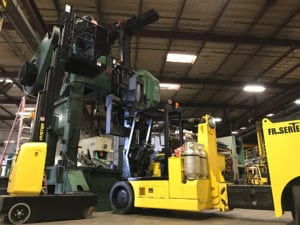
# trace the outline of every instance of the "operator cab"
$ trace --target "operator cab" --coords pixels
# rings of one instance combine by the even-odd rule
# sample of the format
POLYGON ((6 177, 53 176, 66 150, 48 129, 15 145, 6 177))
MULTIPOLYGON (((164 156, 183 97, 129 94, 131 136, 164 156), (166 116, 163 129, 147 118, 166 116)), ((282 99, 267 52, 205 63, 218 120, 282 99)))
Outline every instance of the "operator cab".
POLYGON ((98 58, 102 56, 106 57, 110 51, 111 47, 109 43, 109 30, 106 28, 93 23, 83 17, 80 18, 76 17, 75 24, 73 28, 72 37, 72 51, 66 61, 65 67, 65 71, 79 75, 92 77, 97 75, 104 71, 106 68, 105 64, 98 63, 98 58))

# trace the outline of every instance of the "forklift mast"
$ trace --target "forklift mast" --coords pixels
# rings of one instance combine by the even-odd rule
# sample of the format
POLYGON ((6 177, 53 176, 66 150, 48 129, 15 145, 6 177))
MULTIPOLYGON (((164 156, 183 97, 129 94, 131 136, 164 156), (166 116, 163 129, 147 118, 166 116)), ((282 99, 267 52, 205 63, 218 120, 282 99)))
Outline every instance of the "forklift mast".
POLYGON ((183 133, 181 115, 180 109, 175 108, 170 105, 166 104, 136 112, 133 117, 128 120, 128 125, 130 129, 130 135, 125 138, 125 142, 123 160, 122 178, 127 179, 131 177, 139 177, 152 176, 148 169, 149 169, 151 156, 154 152, 154 146, 151 145, 151 135, 154 129, 154 126, 159 127, 158 129, 164 133, 164 147, 162 152, 164 156, 162 172, 162 176, 168 176, 168 159, 174 152, 175 147, 170 144, 170 131, 171 127, 175 127, 179 131, 178 138, 178 143, 176 143, 176 147, 183 145, 183 133))

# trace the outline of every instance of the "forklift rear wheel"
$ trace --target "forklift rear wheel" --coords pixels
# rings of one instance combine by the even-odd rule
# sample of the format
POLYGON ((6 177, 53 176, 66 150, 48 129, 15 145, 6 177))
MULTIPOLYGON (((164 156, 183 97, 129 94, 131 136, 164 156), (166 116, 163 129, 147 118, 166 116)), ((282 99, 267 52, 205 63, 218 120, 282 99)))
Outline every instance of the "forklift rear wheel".
POLYGON ((294 203, 292 209, 292 214, 294 222, 294 224, 299 225, 300 225, 300 186, 293 186, 292 189, 293 201, 294 203))
POLYGON ((24 203, 17 203, 10 208, 8 212, 8 219, 10 223, 15 224, 22 224, 26 223, 29 219, 31 214, 31 210, 28 204, 24 203))
POLYGON ((129 183, 125 181, 120 181, 113 185, 113 186, 110 192, 110 202, 112 209, 114 213, 122 214, 126 214, 132 212, 133 210, 133 204, 134 196, 133 191, 129 183))

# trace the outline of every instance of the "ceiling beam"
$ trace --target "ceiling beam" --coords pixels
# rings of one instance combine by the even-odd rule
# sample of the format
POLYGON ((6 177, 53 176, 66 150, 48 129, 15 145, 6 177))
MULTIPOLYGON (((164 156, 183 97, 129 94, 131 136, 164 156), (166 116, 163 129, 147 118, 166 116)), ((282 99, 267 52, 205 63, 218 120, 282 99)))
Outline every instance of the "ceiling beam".
POLYGON ((97 19, 98 23, 98 24, 102 24, 104 23, 103 20, 104 22, 103 18, 104 16, 102 12, 102 4, 101 0, 95 0, 96 8, 97 8, 98 20, 97 19))
MULTIPOLYGON (((246 36, 248 36, 250 31, 252 30, 252 29, 257 23, 264 15, 269 9, 274 2, 275 1, 269 0, 271 1, 266 1, 265 3, 257 12, 246 30, 241 33, 241 35, 246 36)), ((211 75, 211 78, 214 78, 218 73, 221 68, 225 65, 229 58, 233 55, 235 51, 238 47, 240 43, 234 43, 232 47, 230 52, 224 57, 222 61, 215 69, 211 75)), ((221 86, 209 96, 209 99, 215 98, 216 95, 222 90, 222 86, 221 86)), ((193 96, 191 100, 195 99, 200 93, 201 95, 201 91, 198 91, 196 95, 193 96)), ((256 54, 252 54, 248 59, 247 62, 251 60, 250 58, 252 58, 256 56, 256 54)), ((237 72, 234 72, 236 73, 230 75, 229 80, 230 80, 235 76, 237 72)), ((239 68, 243 68, 245 64, 244 64, 239 68)), ((185 77, 189 77, 187 73, 185 77)), ((262 48, 263 45, 259 46, 262 48)), ((213 32, 208 32, 211 33, 213 32)), ((204 43, 206 42, 201 42, 204 43)))
MULTIPOLYGON (((283 89, 288 89, 293 88, 297 85, 295 84, 276 83, 270 82, 248 82, 244 81, 224 80, 219 79, 199 78, 170 78, 164 77, 160 79, 161 84, 162 83, 175 83, 183 85, 188 84, 210 85, 225 86, 236 86, 234 87, 240 86, 244 86, 250 83, 257 83, 263 85, 268 88, 283 89)), ((17 73, 18 72, 13 72, 0 70, 0 77, 7 78, 15 78, 17 73)))
MULTIPOLYGON (((12 101, 8 104, 15 104, 14 101, 16 100, 20 101, 19 100, 14 98, 7 94, 5 90, 1 89, 0 90, 0 94, 6 97, 8 99, 6 100, 12 101)), ((16 103, 16 105, 19 105, 19 103, 16 103)), ((3 101, 0 102, 3 103, 3 101)), ((4 111, 6 110, 4 109, 3 109, 4 111)))
POLYGON ((14 119, 15 115, 9 111, 4 107, 1 105, 0 106, 1 110, 5 111, 8 115, 9 113, 9 117, 13 117, 14 119))
POLYGON ((177 84, 186 85, 190 84, 190 85, 194 84, 203 85, 207 85, 228 86, 232 86, 237 87, 244 86, 251 83, 263 85, 267 88, 286 89, 294 88, 297 84, 282 84, 278 83, 262 82, 248 82, 244 81, 226 80, 217 79, 201 78, 167 78, 165 77, 160 79, 161 84, 162 83, 173 83, 177 84))
POLYGON ((21 90, 23 90, 23 87, 22 86, 18 81, 16 77, 17 77, 17 72, 6 71, 6 70, 0 67, 0 78, 6 78, 11 79, 16 86, 21 90))
POLYGON ((40 41, 26 17, 22 11, 21 7, 19 5, 15 5, 15 1, 11 0, 8 0, 7 3, 7 7, 6 7, 4 12, 6 17, 18 33, 29 49, 34 53, 38 46, 40 41))
POLYGON ((10 130, 10 129, 12 125, 13 124, 11 124, 8 122, 4 120, 1 121, 7 125, 9 129, 6 130, 10 130))
POLYGON ((3 21, 2 30, 13 30, 14 28, 14 27, 11 23, 7 21, 3 21))
MULTIPOLYGON (((20 100, 21 96, 19 99, 4 99, 0 100, 1 102, 1 104, 13 104, 18 105, 20 104, 20 100)), ((31 99, 26 99, 26 104, 36 104, 36 101, 31 99)))
MULTIPOLYGON (((187 0, 181 0, 175 17, 176 18, 174 23, 172 27, 170 32, 174 32, 178 29, 178 25, 179 23, 184 10, 186 3, 187 0)), ((168 43, 164 52, 164 57, 158 73, 158 80, 161 76, 163 71, 164 71, 166 64, 167 55, 170 50, 173 43, 173 38, 174 37, 170 36, 168 43)), ((135 35, 139 37, 139 32, 135 35)))
POLYGON ((58 22, 61 14, 61 12, 62 10, 60 5, 60 1, 58 0, 53 0, 53 3, 58 15, 58 22))
POLYGON ((44 36, 48 31, 48 29, 37 7, 34 1, 32 0, 25 0, 27 1, 22 1, 22 4, 26 12, 29 17, 29 22, 30 20, 32 27, 33 25, 35 29, 39 34, 42 39, 44 36))
POLYGON ((13 41, 13 40, 5 30, 2 30, 1 33, 2 36, 5 41, 7 42, 11 49, 14 53, 21 61, 21 62, 25 62, 27 60, 25 55, 24 52, 19 49, 13 41))
POLYGON ((300 40, 294 39, 269 38, 267 37, 257 37, 245 35, 232 35, 212 33, 204 33, 188 31, 181 31, 177 30, 173 31, 165 30, 143 30, 139 32, 140 37, 160 38, 171 39, 169 38, 180 40, 198 41, 213 42, 241 43, 245 44, 264 45, 278 46, 289 47, 300 48, 300 40))
MULTIPOLYGON (((259 105, 255 107, 255 110, 250 110, 246 112, 240 116, 236 120, 231 122, 235 125, 234 129, 235 128, 252 125, 248 123, 250 121, 254 122, 259 121, 266 115, 271 112, 276 114, 281 111, 285 108, 286 108, 286 105, 291 104, 295 99, 299 97, 300 89, 299 83, 296 87, 285 91, 259 105)), ((230 127, 225 127, 219 131, 220 135, 221 136, 227 135, 231 133, 230 127)))
MULTIPOLYGON (((211 103, 205 102, 197 102, 193 103, 189 102, 180 102, 180 106, 182 107, 189 108, 201 108, 205 107, 212 108, 234 109, 250 110, 253 107, 249 105, 230 104, 211 103)), ((14 120, 16 116, 12 115, 0 115, 0 120, 7 121, 14 120)), ((17 100, 11 100, 7 99, 5 100, 1 100, 1 104, 17 104, 21 101, 17 100)), ((34 101, 27 99, 26 102, 28 104, 34 104, 34 101)))
POLYGON ((10 116, 6 115, 8 116, 0 115, 0 120, 3 121, 11 121, 15 119, 15 116, 10 116))
MULTIPOLYGON (((178 31, 160 30, 153 30, 155 29, 148 30, 144 29, 139 32, 134 34, 134 36, 153 38, 168 39, 194 41, 214 42, 235 43, 246 44, 261 45, 280 46, 285 47, 300 48, 300 40, 296 39, 290 39, 267 37, 259 37, 244 35, 231 35, 227 34, 207 33, 203 33, 190 31, 176 30, 178 31)), ((3 30, 9 30, 14 29, 14 26, 10 23, 4 21, 3 26, 3 30)), ((47 23, 49 26, 58 25, 51 23, 47 23)))
POLYGON ((17 71, 13 71, 12 73, 12 71, 8 71, 0 67, 0 77, 4 78, 8 78, 11 79, 16 77, 17 75, 17 71))
MULTIPOLYGON (((211 33, 213 32, 219 21, 223 15, 230 1, 231 0, 225 0, 222 5, 219 9, 216 16, 215 17, 213 21, 212 25, 209 30, 208 32, 211 33)), ((205 42, 202 42, 196 53, 197 57, 195 61, 192 65, 190 65, 186 72, 184 77, 187 77, 189 75, 197 61, 198 61, 200 57, 198 57, 202 51, 205 45, 205 42)))
POLYGON ((249 110, 254 107, 249 105, 233 104, 216 103, 202 102, 180 102, 180 107, 187 108, 204 108, 202 107, 213 108, 230 109, 240 109, 249 110))
MULTIPOLYGON (((291 54, 293 53, 293 51, 297 48, 291 47, 290 46, 287 50, 272 63, 262 71, 258 73, 256 77, 254 77, 253 82, 257 81, 258 80, 266 73, 271 70, 279 63, 291 54)), ((299 14, 300 10, 300 6, 296 7, 289 16, 285 18, 277 28, 270 36, 270 38, 274 38, 283 28, 299 14)), ((245 66, 264 48, 264 45, 260 45, 250 57, 241 65, 239 67, 235 72, 235 74, 231 76, 231 78, 238 75, 245 66)), ((283 74, 272 81, 272 83, 276 83, 281 79, 283 78, 295 69, 298 68, 297 65, 288 70, 283 74)), ((230 102, 236 95, 231 96, 227 101, 230 102)), ((244 102, 248 102, 252 97, 248 97, 244 102)), ((213 95, 217 95, 220 91, 216 91, 213 95)), ((262 15, 260 12, 260 17, 262 17, 262 15)), ((237 94, 238 95, 239 95, 241 91, 237 94)), ((237 46, 237 44, 234 45, 237 46)), ((247 32, 246 35, 248 34, 247 32)))

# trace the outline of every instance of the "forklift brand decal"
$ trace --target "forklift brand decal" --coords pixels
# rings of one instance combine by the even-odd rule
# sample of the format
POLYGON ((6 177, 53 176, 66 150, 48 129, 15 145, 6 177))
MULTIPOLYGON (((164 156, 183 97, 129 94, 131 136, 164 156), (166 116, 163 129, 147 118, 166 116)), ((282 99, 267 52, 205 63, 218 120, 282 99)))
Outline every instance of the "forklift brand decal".
POLYGON ((293 122, 295 123, 290 123, 288 124, 290 125, 276 128, 269 128, 268 130, 268 134, 271 135, 285 134, 290 133, 300 132, 300 122, 293 122))
POLYGON ((41 122, 40 126, 39 139, 41 141, 43 141, 44 131, 45 126, 43 122, 41 122))

